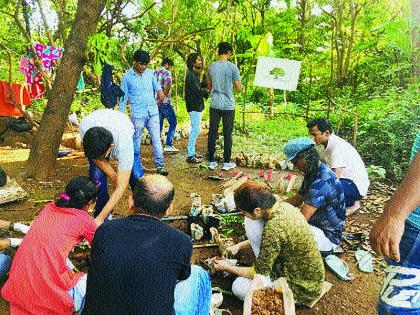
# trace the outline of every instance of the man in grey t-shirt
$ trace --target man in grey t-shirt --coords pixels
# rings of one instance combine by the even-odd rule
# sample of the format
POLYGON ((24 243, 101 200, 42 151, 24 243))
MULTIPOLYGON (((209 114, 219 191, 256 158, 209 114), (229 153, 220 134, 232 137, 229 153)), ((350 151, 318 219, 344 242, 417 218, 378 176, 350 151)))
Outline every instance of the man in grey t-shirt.
POLYGON ((232 46, 226 42, 219 42, 218 49, 219 60, 211 64, 208 70, 208 78, 209 76, 208 86, 211 93, 210 116, 210 126, 208 138, 208 156, 209 162, 208 167, 214 170, 217 166, 215 159, 215 149, 218 132, 218 129, 221 119, 223 123, 224 149, 224 162, 222 170, 229 170, 236 167, 236 164, 231 161, 232 136, 234 121, 235 102, 233 94, 233 87, 238 91, 242 90, 240 74, 237 66, 228 60, 232 53, 232 46))

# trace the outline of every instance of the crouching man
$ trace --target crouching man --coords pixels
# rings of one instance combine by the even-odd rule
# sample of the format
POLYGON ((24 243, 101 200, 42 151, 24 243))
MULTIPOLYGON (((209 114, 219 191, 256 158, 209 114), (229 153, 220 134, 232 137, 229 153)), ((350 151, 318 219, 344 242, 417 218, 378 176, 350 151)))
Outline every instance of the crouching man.
POLYGON ((133 193, 134 202, 129 200, 129 212, 132 214, 125 218, 109 221, 98 229, 92 245, 91 264, 87 281, 86 303, 82 314, 191 314, 208 315, 210 308, 211 284, 209 276, 201 267, 189 265, 192 253, 192 243, 187 235, 160 221, 160 218, 171 213, 173 208, 174 187, 170 181, 161 175, 146 175, 137 183, 133 193))

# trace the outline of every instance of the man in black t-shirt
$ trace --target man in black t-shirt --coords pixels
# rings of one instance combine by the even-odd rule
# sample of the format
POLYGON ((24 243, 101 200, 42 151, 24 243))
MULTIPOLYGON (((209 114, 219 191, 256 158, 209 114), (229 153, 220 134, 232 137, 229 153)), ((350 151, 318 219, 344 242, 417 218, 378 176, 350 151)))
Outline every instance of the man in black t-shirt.
POLYGON ((185 234, 160 221, 160 218, 171 213, 173 206, 174 189, 172 183, 162 175, 146 175, 138 182, 133 193, 134 202, 130 208, 131 215, 125 218, 109 221, 99 227, 92 242, 91 264, 88 276, 86 298, 83 314, 140 314, 144 315, 181 313, 186 314, 209 314, 211 286, 208 274, 200 267, 189 265, 192 253, 192 244, 190 238, 185 234), (177 289, 180 285, 180 291, 177 295, 177 289))

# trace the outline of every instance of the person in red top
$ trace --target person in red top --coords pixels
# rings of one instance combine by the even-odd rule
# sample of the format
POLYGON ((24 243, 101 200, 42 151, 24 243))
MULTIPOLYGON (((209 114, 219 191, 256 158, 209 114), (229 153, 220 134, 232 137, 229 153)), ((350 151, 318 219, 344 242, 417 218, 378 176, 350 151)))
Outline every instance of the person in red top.
POLYGON ((9 278, 1 291, 2 295, 10 304, 10 311, 11 315, 20 314, 71 314, 75 311, 79 311, 86 289, 86 274, 73 271, 68 256, 70 252, 76 245, 84 240, 91 242, 97 227, 96 223, 87 210, 94 207, 98 193, 98 188, 87 176, 81 176, 71 179, 65 188, 65 192, 60 194, 55 202, 48 203, 34 221, 15 255, 9 274, 9 278))

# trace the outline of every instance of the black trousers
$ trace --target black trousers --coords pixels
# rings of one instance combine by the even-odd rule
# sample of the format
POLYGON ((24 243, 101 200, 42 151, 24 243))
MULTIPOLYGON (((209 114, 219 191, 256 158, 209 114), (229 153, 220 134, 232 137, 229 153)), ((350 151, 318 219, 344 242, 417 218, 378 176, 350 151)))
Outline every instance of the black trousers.
POLYGON ((226 163, 230 162, 231 157, 232 141, 232 135, 234 123, 234 110, 222 110, 210 108, 210 124, 208 138, 208 145, 207 149, 208 153, 208 160, 211 162, 215 161, 215 152, 216 142, 218 135, 218 130, 221 118, 223 125, 224 149, 224 162, 226 163))

